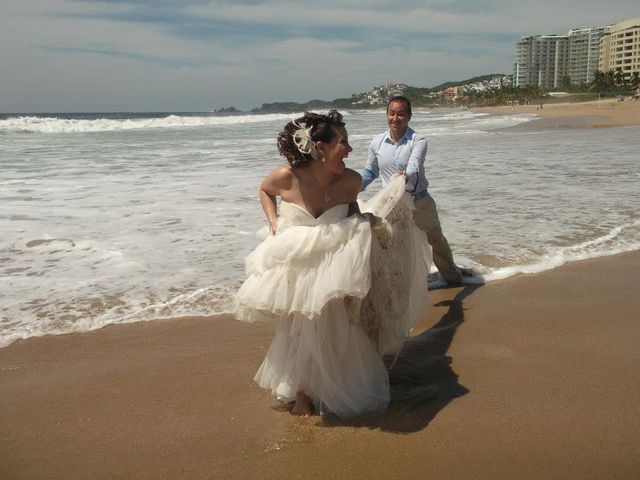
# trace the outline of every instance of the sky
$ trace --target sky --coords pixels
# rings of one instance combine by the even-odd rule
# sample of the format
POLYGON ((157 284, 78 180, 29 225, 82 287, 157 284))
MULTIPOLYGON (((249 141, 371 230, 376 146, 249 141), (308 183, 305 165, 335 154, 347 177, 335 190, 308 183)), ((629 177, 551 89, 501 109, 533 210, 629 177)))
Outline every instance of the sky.
POLYGON ((369 90, 388 81, 429 88, 445 81, 460 80, 487 73, 512 73, 515 43, 523 36, 538 34, 565 34, 569 29, 608 25, 640 15, 638 0, 608 0, 604 9, 602 0, 538 0, 521 4, 508 0, 438 0, 432 1, 338 0, 236 0, 0 0, 0 112, 66 112, 205 111, 232 106, 245 111, 266 102, 287 101, 330 100, 369 90))

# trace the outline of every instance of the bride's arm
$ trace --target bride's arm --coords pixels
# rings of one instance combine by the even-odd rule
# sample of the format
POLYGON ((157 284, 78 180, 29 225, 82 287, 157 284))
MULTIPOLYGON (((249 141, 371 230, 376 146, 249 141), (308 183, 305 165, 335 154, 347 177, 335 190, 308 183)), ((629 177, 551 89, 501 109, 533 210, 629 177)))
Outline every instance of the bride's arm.
POLYGON ((349 207, 347 216, 350 216, 361 213, 357 200, 358 195, 360 191, 362 183, 362 178, 359 173, 351 169, 346 168, 341 181, 341 188, 344 192, 344 196, 349 204, 349 207))
POLYGON ((265 178, 260 187, 259 196, 261 205, 269 223, 271 231, 275 236, 278 218, 277 209, 276 197, 281 195, 282 190, 290 189, 292 172, 289 167, 281 167, 275 169, 265 178))

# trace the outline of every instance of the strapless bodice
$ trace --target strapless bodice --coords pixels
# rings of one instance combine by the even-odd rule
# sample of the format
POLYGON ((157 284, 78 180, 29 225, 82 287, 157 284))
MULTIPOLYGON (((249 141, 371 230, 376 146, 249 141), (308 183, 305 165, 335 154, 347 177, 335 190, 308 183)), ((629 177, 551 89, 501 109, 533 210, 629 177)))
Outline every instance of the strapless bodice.
POLYGON ((280 207, 280 215, 285 221, 291 225, 304 226, 311 226, 334 223, 342 220, 347 217, 349 205, 345 203, 334 205, 322 213, 319 217, 315 217, 304 208, 293 203, 282 201, 280 207))

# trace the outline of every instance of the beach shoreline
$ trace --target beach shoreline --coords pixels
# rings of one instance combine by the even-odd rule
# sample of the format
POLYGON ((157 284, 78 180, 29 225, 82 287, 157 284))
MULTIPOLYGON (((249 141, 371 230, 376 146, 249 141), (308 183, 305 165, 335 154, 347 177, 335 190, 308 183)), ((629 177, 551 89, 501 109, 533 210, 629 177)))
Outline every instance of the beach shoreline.
POLYGON ((391 478, 630 478, 640 469, 640 386, 633 379, 640 375, 640 355, 638 351, 640 301, 634 293, 640 277, 640 251, 573 263, 539 274, 519 276, 485 285, 431 291, 427 316, 411 338, 391 376, 393 401, 390 410, 379 417, 343 422, 333 419, 297 419, 251 381, 273 334, 271 325, 238 323, 231 316, 188 318, 108 326, 98 331, 20 340, 0 350, 0 422, 4 427, 0 443, 0 477, 16 479, 147 478, 318 478, 356 476, 391 478))
POLYGON ((569 128, 640 127, 640 102, 626 101, 620 102, 614 99, 603 99, 595 101, 584 102, 543 104, 541 109, 539 105, 534 104, 511 106, 481 107, 474 107, 470 110, 476 113, 485 113, 493 115, 506 115, 529 114, 539 116, 530 122, 503 129, 522 131, 534 129, 569 128))
MULTIPOLYGON (((93 329, 108 323, 229 312, 233 295, 244 277, 244 259, 258 242, 254 232, 265 220, 254 190, 273 167, 282 164, 274 140, 283 120, 254 117, 238 119, 170 117, 116 120, 94 115, 90 118, 33 120, 24 133, 5 131, 0 154, 8 215, 0 216, 0 229, 7 232, 0 247, 5 284, 0 326, 0 345, 36 335, 93 329), (138 128, 137 121, 153 128, 138 128)), ((465 111, 446 109, 431 113, 415 111, 412 122, 417 132, 426 136, 429 146, 426 163, 431 192, 440 205, 443 227, 459 261, 492 279, 534 264, 539 271, 562 260, 608 254, 640 245, 636 219, 635 156, 640 144, 637 127, 587 130, 548 130, 538 136, 532 114, 492 116, 465 111), (524 131, 502 135, 502 128, 516 124, 524 131), (538 241, 541 227, 546 240, 538 241), (550 221, 537 224, 547 214, 550 221)), ((380 112, 359 111, 347 118, 353 150, 346 164, 358 171, 365 166, 371 138, 386 127, 380 112)), ((375 181, 363 198, 381 186, 375 181)))

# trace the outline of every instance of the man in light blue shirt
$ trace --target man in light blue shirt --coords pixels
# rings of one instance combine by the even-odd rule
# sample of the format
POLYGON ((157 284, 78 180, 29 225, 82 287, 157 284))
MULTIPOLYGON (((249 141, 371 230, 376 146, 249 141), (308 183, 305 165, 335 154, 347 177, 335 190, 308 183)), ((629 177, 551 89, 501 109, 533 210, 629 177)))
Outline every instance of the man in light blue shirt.
POLYGON ((406 191, 413 196, 415 208, 414 219, 417 226, 426 233, 433 252, 433 261, 447 284, 462 284, 462 275, 467 271, 462 271, 455 265, 450 247, 442 232, 435 202, 427 192, 428 182, 425 175, 424 166, 427 150, 426 138, 412 130, 408 125, 411 118, 411 103, 406 97, 397 96, 388 101, 386 114, 389 130, 374 137, 370 145, 366 167, 361 173, 363 190, 378 176, 382 177, 383 186, 386 186, 393 175, 404 173, 406 180, 406 191))

